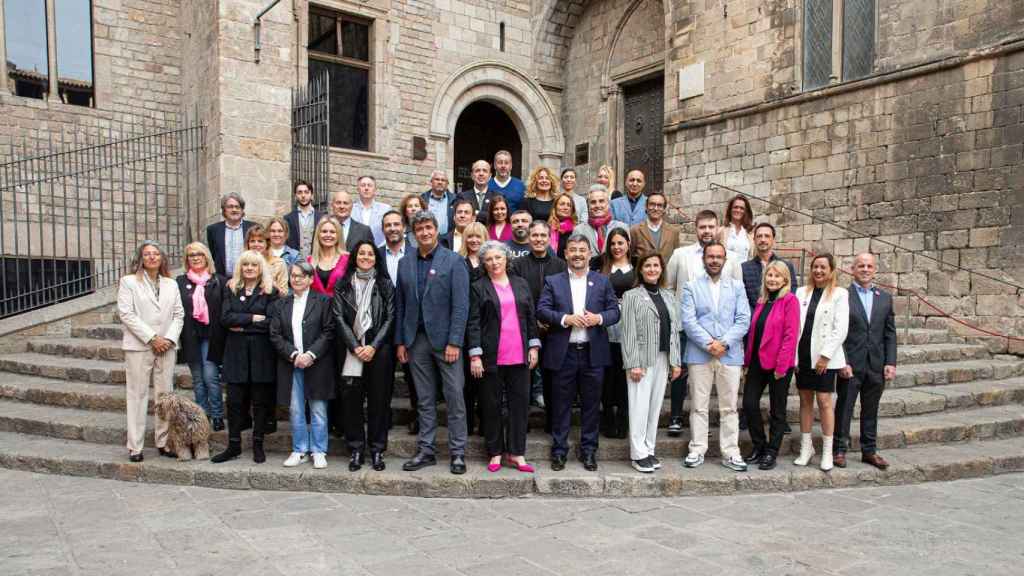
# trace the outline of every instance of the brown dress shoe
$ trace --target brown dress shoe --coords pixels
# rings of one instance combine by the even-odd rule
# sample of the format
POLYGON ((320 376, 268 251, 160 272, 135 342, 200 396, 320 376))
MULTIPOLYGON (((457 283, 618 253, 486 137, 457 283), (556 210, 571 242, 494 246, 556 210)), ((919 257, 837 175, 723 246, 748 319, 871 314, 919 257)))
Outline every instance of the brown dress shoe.
POLYGON ((869 464, 881 470, 886 470, 889 466, 888 462, 881 456, 875 452, 870 454, 864 454, 862 457, 862 462, 869 464))
POLYGON ((842 468, 846 468, 847 464, 846 453, 844 452, 836 452, 833 457, 833 462, 836 467, 842 468))

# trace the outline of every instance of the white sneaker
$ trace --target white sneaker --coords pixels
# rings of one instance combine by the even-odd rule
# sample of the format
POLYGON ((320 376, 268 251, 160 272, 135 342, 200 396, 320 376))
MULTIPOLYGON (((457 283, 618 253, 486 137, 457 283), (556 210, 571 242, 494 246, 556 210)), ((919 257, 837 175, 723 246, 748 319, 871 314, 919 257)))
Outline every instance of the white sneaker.
POLYGON ((683 465, 688 468, 696 468, 704 463, 704 455, 692 452, 687 455, 683 462, 683 465))
POLYGON ((314 469, 323 469, 327 467, 327 462, 325 454, 321 453, 313 453, 313 465, 314 469))
POLYGON ((282 465, 285 467, 294 467, 304 463, 308 461, 308 456, 304 453, 296 452, 292 452, 282 465))
POLYGON ((738 472, 746 471, 748 467, 745 461, 739 455, 735 455, 722 460, 722 465, 725 467, 738 472))

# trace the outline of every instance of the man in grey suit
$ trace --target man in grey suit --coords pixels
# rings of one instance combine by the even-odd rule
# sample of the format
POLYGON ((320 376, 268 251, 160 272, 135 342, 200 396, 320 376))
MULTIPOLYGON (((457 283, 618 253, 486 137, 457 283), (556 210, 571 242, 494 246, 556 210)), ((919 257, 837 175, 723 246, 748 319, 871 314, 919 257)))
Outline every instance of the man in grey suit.
POLYGON ((835 406, 836 428, 836 441, 834 445, 834 465, 846 468, 846 452, 849 446, 851 421, 858 394, 861 398, 860 435, 862 461, 883 470, 888 468, 888 462, 878 454, 876 442, 879 404, 886 382, 894 379, 896 374, 897 342, 892 296, 874 285, 877 266, 875 255, 868 253, 862 253, 856 256, 854 263, 854 281, 849 292, 849 328, 844 344, 847 366, 841 370, 837 385, 837 401, 835 406))
POLYGON ((350 194, 344 191, 337 191, 332 194, 331 206, 332 214, 338 219, 342 226, 341 232, 342 236, 341 240, 345 245, 346 251, 352 252, 355 246, 362 241, 366 241, 376 245, 372 230, 367 226, 351 217, 353 204, 350 194))
POLYGON ((436 395, 439 379, 442 384, 448 412, 448 440, 451 459, 450 469, 453 474, 463 474, 466 470, 464 455, 467 432, 467 425, 463 392, 464 381, 463 362, 460 352, 463 346, 469 306, 469 275, 465 262, 458 256, 438 243, 438 230, 436 216, 425 209, 413 217, 412 226, 418 245, 417 251, 405 255, 399 263, 396 309, 397 326, 395 339, 398 359, 403 363, 410 362, 418 399, 419 431, 417 454, 403 465, 403 470, 412 471, 436 464, 435 439, 437 426, 436 395))

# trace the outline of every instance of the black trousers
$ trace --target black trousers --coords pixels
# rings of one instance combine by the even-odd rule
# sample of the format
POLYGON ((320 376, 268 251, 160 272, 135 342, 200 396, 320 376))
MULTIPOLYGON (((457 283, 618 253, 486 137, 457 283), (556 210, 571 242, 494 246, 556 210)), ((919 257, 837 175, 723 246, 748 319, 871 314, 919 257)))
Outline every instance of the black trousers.
POLYGON ((531 380, 529 370, 525 364, 508 366, 498 366, 494 372, 485 372, 483 379, 479 380, 479 400, 482 412, 482 424, 488 456, 493 457, 506 453, 516 456, 525 455, 531 380), (502 402, 503 396, 507 399, 507 403, 502 402), (503 410, 503 404, 507 406, 507 411, 503 410))
MULTIPOLYGON (((411 414, 413 423, 418 421, 418 395, 413 381, 411 368, 409 363, 403 363, 401 367, 406 384, 409 396, 411 414)), ((392 392, 391 397, 393 397, 393 393, 395 380, 394 375, 394 370, 392 370, 391 379, 391 388, 392 392)), ((389 429, 391 426, 391 413, 389 409, 389 429)))
MULTIPOLYGON (((683 363, 684 370, 680 377, 670 382, 670 406, 671 410, 670 415, 671 418, 683 418, 683 407, 688 391, 688 373, 685 369, 685 363, 683 363)), ((680 331, 680 346, 681 356, 685 356, 685 350, 687 342, 687 337, 685 331, 680 331)))
POLYGON ((594 453, 598 448, 600 395, 604 368, 591 366, 589 345, 580 346, 570 343, 560 370, 553 372, 554 381, 552 387, 553 404, 552 413, 552 455, 565 457, 568 453, 568 440, 571 424, 572 405, 578 394, 582 397, 580 450, 581 454, 594 453))
POLYGON ((229 444, 240 445, 242 431, 250 421, 250 409, 254 442, 263 442, 265 431, 271 409, 272 394, 276 386, 275 382, 248 382, 244 383, 227 383, 227 407, 229 444))
POLYGON ((861 402, 860 423, 860 440, 861 452, 865 455, 874 454, 877 449, 877 429, 879 405, 885 386, 883 374, 862 373, 854 372, 853 377, 849 379, 837 378, 837 398, 835 408, 835 418, 836 422, 834 452, 846 452, 850 445, 850 430, 855 405, 859 393, 861 402))
POLYGON ((606 436, 612 438, 624 438, 628 436, 628 401, 626 377, 622 362, 622 354, 621 345, 617 343, 610 343, 610 352, 612 365, 605 371, 602 386, 602 399, 601 426, 606 436))
POLYGON ((746 416, 749 434, 755 450, 767 450, 777 455, 783 440, 786 422, 788 392, 792 371, 787 372, 781 379, 776 379, 773 370, 764 370, 757 366, 752 366, 747 372, 743 395, 743 411, 746 416), (769 437, 766 439, 760 407, 760 399, 766 386, 769 390, 770 407, 769 414, 769 437))
POLYGON ((393 386, 394 374, 393 349, 387 345, 377 350, 372 361, 363 367, 363 376, 358 378, 346 377, 341 378, 341 403, 343 414, 342 420, 346 443, 351 451, 357 451, 385 452, 387 445, 391 406, 391 390, 393 386))
MULTIPOLYGON (((480 396, 480 390, 483 379, 479 379, 472 376, 470 372, 470 361, 465 349, 462 351, 464 374, 463 394, 467 427, 467 436, 482 432, 485 419, 482 403, 480 396)), ((443 394, 439 388, 437 398, 444 398, 443 394)))

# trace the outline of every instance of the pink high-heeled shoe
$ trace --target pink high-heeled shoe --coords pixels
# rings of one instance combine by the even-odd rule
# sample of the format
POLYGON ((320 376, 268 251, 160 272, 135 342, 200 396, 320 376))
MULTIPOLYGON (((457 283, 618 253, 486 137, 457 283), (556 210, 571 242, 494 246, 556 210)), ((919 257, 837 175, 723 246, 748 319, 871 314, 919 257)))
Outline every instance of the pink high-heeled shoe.
POLYGON ((487 470, 492 473, 497 472, 502 468, 502 465, 500 461, 496 463, 489 463, 487 466, 487 470))
POLYGON ((529 464, 517 464, 516 467, 518 471, 528 473, 534 473, 535 471, 534 467, 529 464))

